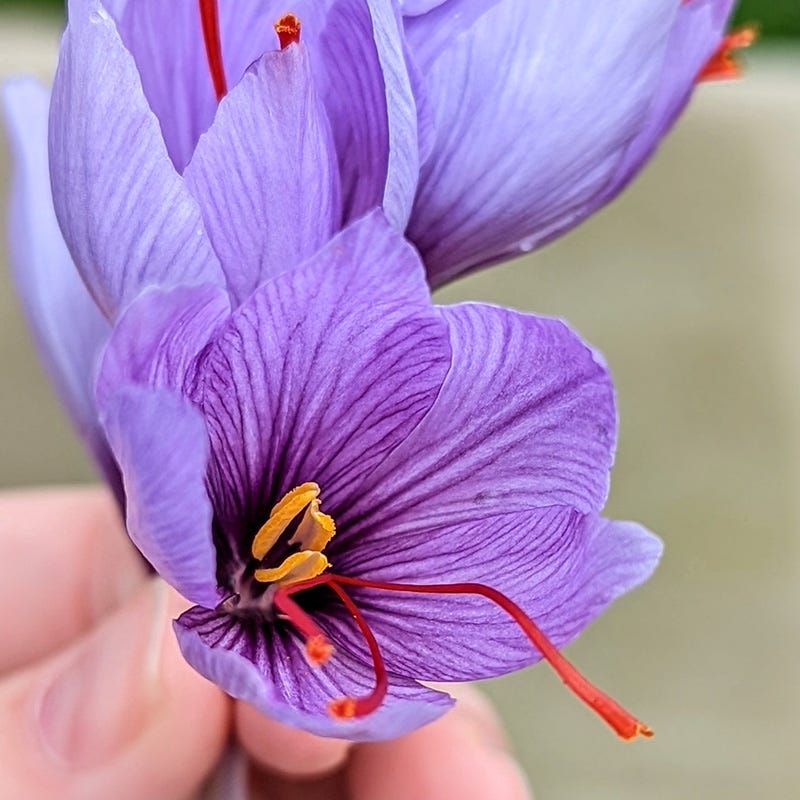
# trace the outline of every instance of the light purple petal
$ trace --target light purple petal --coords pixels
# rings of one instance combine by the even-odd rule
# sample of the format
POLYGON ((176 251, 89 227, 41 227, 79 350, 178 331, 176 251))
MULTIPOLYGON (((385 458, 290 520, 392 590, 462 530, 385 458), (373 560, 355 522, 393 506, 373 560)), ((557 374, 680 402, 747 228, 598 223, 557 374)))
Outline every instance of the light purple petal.
POLYGON ((612 181, 593 205, 594 210, 615 197, 639 171, 672 126, 688 102, 695 87, 696 77, 720 45, 735 0, 692 0, 681 4, 678 16, 670 37, 661 77, 644 124, 628 148, 612 181))
POLYGON ((353 547, 369 529, 391 523, 393 530, 408 532, 477 521, 495 515, 556 505, 570 506, 583 513, 599 512, 606 498, 616 436, 616 420, 612 382, 605 368, 597 362, 591 350, 562 322, 490 306, 469 304, 439 309, 450 330, 453 364, 431 411, 398 449, 375 470, 356 501, 342 511, 337 535, 330 547, 333 555, 353 547))
POLYGON ((129 386, 119 390, 107 401, 102 411, 102 419, 109 442, 121 469, 127 503, 127 530, 134 543, 159 574, 190 601, 213 608, 221 599, 216 580, 216 557, 211 534, 212 512, 204 483, 208 452, 208 439, 202 415, 182 398, 168 391, 129 386))
POLYGON ((369 693, 375 680, 371 667, 338 651, 322 669, 312 668, 306 661, 303 644, 279 623, 274 625, 236 619, 195 607, 182 615, 174 625, 184 657, 199 672, 232 696, 250 703, 266 715, 278 721, 321 736, 363 741, 385 740, 403 735, 441 716, 454 703, 448 695, 421 686, 413 681, 394 678, 386 701, 377 711, 363 718, 345 721, 336 721, 327 712, 327 702, 346 695, 357 696, 369 693))
POLYGON ((92 392, 96 360, 109 331, 108 324, 89 294, 69 255, 55 217, 51 197, 47 147, 48 91, 33 80, 19 80, 3 86, 3 107, 14 157, 14 177, 10 208, 9 240, 14 278, 39 349, 50 377, 73 422, 109 483, 119 496, 119 474, 99 423, 92 392))
POLYGON ((400 6, 404 15, 411 16, 420 15, 426 13, 439 6, 446 4, 447 0, 400 0, 400 6))
POLYGON ((226 291, 214 286, 181 287, 168 291, 153 289, 147 290, 125 311, 116 324, 102 360, 95 391, 98 405, 102 407, 106 401, 118 388, 130 384, 139 384, 151 387, 172 389, 180 394, 186 393, 193 377, 193 371, 198 355, 230 313, 230 303, 226 291))
MULTIPOLYGON (((609 521, 593 515, 585 517, 569 508, 555 507, 490 516, 472 523, 400 531, 388 516, 384 525, 370 528, 346 551, 330 551, 338 572, 352 577, 417 584, 478 583, 495 588, 520 605, 558 648, 570 642, 615 599, 646 580, 654 570, 661 552, 661 541, 635 523, 609 521)), ((428 595, 348 588, 374 631, 390 670, 424 680, 459 681, 490 677, 515 670, 539 660, 541 655, 507 614, 488 600, 464 594, 428 595)), ((355 630, 345 624, 346 615, 340 611, 342 621, 337 627, 338 643, 354 653, 364 648, 355 630)))
POLYGON ((70 0, 69 23, 64 37, 54 86, 50 120, 50 158, 55 210, 71 253, 87 285, 106 315, 111 317, 148 285, 183 283, 224 283, 221 270, 203 229, 199 208, 183 185, 166 152, 157 120, 147 105, 133 59, 121 43, 113 21, 98 0, 70 0))
POLYGON ((208 421, 213 453, 211 474, 218 518, 243 550, 249 550, 252 537, 282 494, 302 482, 317 481, 322 488, 324 509, 330 513, 350 502, 366 477, 405 439, 431 407, 450 363, 446 326, 432 310, 420 259, 378 212, 349 227, 307 263, 265 285, 237 310, 208 351, 200 372, 200 398, 208 421))
POLYGON ((471 28, 477 20, 495 6, 508 1, 506 0, 441 0, 437 2, 421 0, 412 6, 407 2, 403 2, 404 27, 414 61, 425 76, 440 56, 460 36, 471 28))
MULTIPOLYGON (((539 0, 506 0, 495 4, 448 44, 423 74, 438 133, 433 152, 423 168, 408 235, 422 251, 433 285, 507 253, 512 248, 527 250, 580 216, 614 176, 630 140, 642 127, 659 80, 668 39, 678 8, 677 0, 630 0, 621 15, 595 0, 579 0, 568 4, 539 0)), ((424 16, 411 20, 431 37, 439 35, 424 16)), ((448 4, 431 13, 446 22, 448 4)))
MULTIPOLYGON (((158 118, 169 153, 177 170, 182 172, 191 159, 199 137, 210 127, 218 108, 207 59, 197 0, 166 2, 162 0, 138 0, 127 3, 123 12, 116 14, 122 41, 134 57, 148 103, 158 118)), ((287 8, 277 0, 223 0, 218 6, 222 56, 228 88, 232 89, 241 79, 247 68, 265 52, 277 48, 278 41, 272 25, 287 8)))
POLYGON ((419 149, 416 107, 406 63, 400 21, 391 0, 336 0, 331 5, 320 40, 318 72, 340 159, 346 219, 354 219, 377 205, 382 205, 389 220, 400 230, 404 229, 409 217, 419 172, 419 149))
POLYGON ((215 122, 200 141, 185 174, 186 183, 200 205, 212 243, 220 259, 233 295, 241 302, 262 282, 306 259, 327 242, 340 223, 339 180, 335 151, 325 112, 314 85, 303 44, 265 54, 221 103, 215 122))

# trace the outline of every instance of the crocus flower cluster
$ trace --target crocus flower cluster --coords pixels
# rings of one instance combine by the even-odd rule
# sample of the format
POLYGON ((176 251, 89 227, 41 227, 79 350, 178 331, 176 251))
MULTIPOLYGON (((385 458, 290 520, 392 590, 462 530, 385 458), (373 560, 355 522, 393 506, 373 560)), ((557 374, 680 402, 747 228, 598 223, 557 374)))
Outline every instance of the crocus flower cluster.
POLYGON ((297 0, 292 15, 273 0, 183 3, 154 0, 72 0, 52 97, 32 82, 8 85, 4 100, 18 167, 12 207, 12 249, 20 291, 52 374, 78 427, 124 507, 129 535, 156 570, 195 605, 174 624, 183 653, 200 673, 275 718, 323 735, 365 740, 394 737, 440 716, 453 700, 419 681, 460 681, 499 675, 546 658, 570 688, 627 739, 651 731, 578 673, 558 652, 615 599, 650 576, 660 554, 660 542, 638 525, 601 518, 617 434, 613 389, 604 361, 562 322, 478 304, 439 308, 430 301, 430 286, 550 240, 611 199, 640 168, 686 102, 697 79, 733 69, 723 31, 731 0, 630 0, 621 14, 611 2, 528 0, 297 0))

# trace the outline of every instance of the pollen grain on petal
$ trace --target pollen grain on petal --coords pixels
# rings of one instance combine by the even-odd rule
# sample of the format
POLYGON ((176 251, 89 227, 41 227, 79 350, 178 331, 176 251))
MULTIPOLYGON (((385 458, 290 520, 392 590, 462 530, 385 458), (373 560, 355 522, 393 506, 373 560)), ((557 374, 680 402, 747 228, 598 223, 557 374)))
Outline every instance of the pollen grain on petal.
POLYGON ((299 19, 293 13, 288 13, 281 17, 274 25, 275 30, 279 40, 281 50, 286 49, 289 45, 299 43, 302 25, 299 19))

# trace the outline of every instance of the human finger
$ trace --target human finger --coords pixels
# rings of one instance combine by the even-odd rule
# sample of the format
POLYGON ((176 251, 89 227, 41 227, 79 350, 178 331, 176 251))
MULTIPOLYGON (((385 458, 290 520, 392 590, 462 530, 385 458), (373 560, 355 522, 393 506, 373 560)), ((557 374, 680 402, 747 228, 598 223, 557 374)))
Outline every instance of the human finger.
POLYGON ((229 728, 229 704, 222 694, 190 668, 181 656, 171 626, 171 620, 186 604, 159 579, 147 580, 135 595, 67 649, 34 666, 19 671, 0 681, 0 797, 34 800, 139 800, 174 800, 194 792, 220 755, 229 728))
POLYGON ((115 504, 108 490, 93 487, 0 492, 0 628, 3 632, 3 646, 0 650, 0 675, 56 651, 89 628, 105 614, 123 603, 146 577, 143 562, 126 536, 115 504))
POLYGON ((235 723, 238 740, 247 753, 262 767, 271 772, 293 778, 306 779, 332 773, 344 764, 353 743, 343 740, 319 737, 303 731, 287 727, 268 718, 245 703, 235 703, 235 723))
POLYGON ((374 800, 377 796, 383 800, 479 800, 529 800, 532 796, 523 771, 505 748, 501 727, 489 705, 478 698, 474 689, 462 687, 456 692, 467 698, 444 717, 398 740, 364 745, 353 749, 346 773, 349 800, 374 800))

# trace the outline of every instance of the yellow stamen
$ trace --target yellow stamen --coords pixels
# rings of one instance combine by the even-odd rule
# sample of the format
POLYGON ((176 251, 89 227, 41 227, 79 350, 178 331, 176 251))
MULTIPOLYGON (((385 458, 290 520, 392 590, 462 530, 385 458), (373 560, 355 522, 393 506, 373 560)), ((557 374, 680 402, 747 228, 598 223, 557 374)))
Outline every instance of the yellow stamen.
POLYGON ((279 567, 255 570, 254 575, 255 580, 265 583, 278 583, 285 585, 310 579, 319 576, 329 565, 329 561, 325 555, 317 551, 305 550, 288 556, 279 567))
POLYGON ((320 505, 319 500, 315 499, 309 505, 296 531, 290 540, 288 544, 298 544, 305 550, 322 551, 334 535, 336 530, 335 523, 332 517, 319 511, 320 505))
POLYGON ((273 508, 269 518, 255 536, 251 549, 253 557, 258 560, 262 559, 275 544, 291 522, 302 510, 318 497, 321 488, 315 483, 305 483, 288 492, 273 508))

